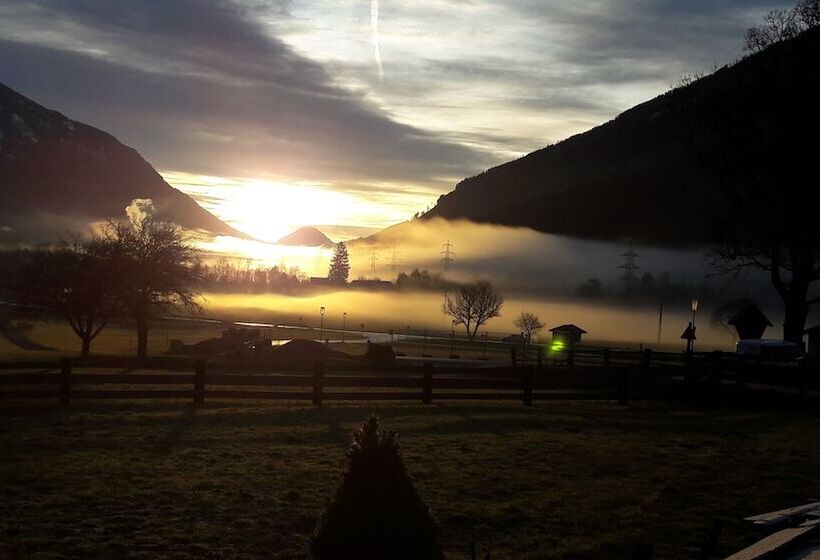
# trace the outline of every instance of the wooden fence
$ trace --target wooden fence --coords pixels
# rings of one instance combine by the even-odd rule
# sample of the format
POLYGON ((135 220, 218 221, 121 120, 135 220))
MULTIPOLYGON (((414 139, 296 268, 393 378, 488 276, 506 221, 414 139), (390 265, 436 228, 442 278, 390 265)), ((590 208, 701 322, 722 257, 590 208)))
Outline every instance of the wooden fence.
POLYGON ((599 365, 590 365, 586 355, 580 354, 561 366, 549 366, 542 363, 509 367, 444 367, 431 365, 372 369, 356 366, 326 368, 321 362, 307 371, 272 372, 254 364, 211 364, 201 361, 162 358, 146 360, 138 364, 126 358, 99 358, 82 362, 67 359, 57 363, 0 363, 0 395, 0 399, 54 399, 65 405, 77 399, 186 399, 198 405, 212 399, 298 400, 320 404, 326 401, 362 401, 377 400, 430 402, 450 400, 520 400, 525 406, 540 400, 615 400, 625 405, 630 399, 667 398, 696 392, 756 389, 774 390, 803 397, 815 397, 820 389, 820 368, 806 366, 774 367, 717 353, 672 360, 646 351, 627 360, 616 354, 602 353, 599 365), (98 371, 120 369, 115 373, 98 371))

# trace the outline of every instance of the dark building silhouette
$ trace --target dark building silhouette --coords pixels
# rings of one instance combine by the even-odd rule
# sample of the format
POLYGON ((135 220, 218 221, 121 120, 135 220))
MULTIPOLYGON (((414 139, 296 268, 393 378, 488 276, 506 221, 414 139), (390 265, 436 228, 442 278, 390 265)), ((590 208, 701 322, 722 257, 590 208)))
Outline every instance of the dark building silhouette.
POLYGON ((757 339, 761 338, 766 328, 772 326, 772 324, 755 304, 749 304, 744 307, 727 322, 734 326, 740 340, 753 339, 757 339))
POLYGON ((573 346, 577 344, 580 344, 582 335, 588 332, 572 324, 566 324, 550 329, 553 337, 553 342, 560 342, 568 346, 573 346))

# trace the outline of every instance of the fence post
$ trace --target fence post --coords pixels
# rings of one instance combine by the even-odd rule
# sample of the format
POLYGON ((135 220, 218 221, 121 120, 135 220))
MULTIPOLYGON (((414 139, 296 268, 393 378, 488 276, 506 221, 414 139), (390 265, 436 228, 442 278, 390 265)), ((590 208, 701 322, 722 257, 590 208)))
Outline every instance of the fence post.
POLYGON ((629 397, 629 368, 625 366, 617 369, 617 387, 618 405, 627 405, 629 397))
POLYGON ((745 362, 745 358, 742 354, 738 354, 736 362, 736 384, 737 388, 741 389, 745 388, 745 369, 746 367, 745 362))
POLYGON ((643 351, 642 360, 642 364, 644 371, 648 372, 651 368, 652 354, 652 350, 648 348, 643 351))
POLYGON ((517 362, 516 349, 513 347, 510 348, 511 356, 511 364, 513 368, 517 368, 517 362))
POLYGON ((807 394, 807 374, 804 361, 800 360, 798 363, 797 374, 797 379, 798 391, 799 397, 801 401, 805 401, 807 394))
POLYGON ((198 360, 195 362, 194 377, 194 405, 197 406, 204 404, 204 387, 205 385, 204 380, 206 368, 206 364, 205 360, 198 360))
POLYGON ((324 365, 322 362, 318 362, 314 365, 313 382, 313 405, 322 405, 322 400, 324 381, 324 365))
POLYGON ((61 361, 60 391, 59 391, 60 405, 68 405, 70 402, 70 397, 71 379, 72 371, 70 359, 66 358, 61 361))
POLYGON ((538 345, 537 358, 537 366, 539 371, 542 371, 544 367, 544 354, 543 347, 539 346, 538 345))
POLYGON ((610 366, 610 349, 607 347, 603 349, 603 365, 605 368, 610 366))
POLYGON ((523 392, 522 401, 525 406, 532 406, 532 398, 534 375, 534 371, 532 366, 528 366, 522 369, 522 386, 523 392))
POLYGON ((422 394, 422 400, 423 404, 431 404, 432 400, 432 391, 433 369, 433 365, 429 363, 425 363, 423 367, 422 394))
POLYGON ((574 348, 570 347, 567 352, 567 365, 570 369, 574 367, 574 355, 575 351, 574 348))

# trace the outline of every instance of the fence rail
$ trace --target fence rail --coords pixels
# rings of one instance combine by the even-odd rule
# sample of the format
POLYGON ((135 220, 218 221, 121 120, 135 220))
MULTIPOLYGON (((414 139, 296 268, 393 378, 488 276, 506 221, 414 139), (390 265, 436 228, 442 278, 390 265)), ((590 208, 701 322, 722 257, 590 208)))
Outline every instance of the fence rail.
POLYGON ((601 352, 579 352, 569 360, 557 366, 543 363, 505 367, 439 367, 429 363, 422 366, 375 369, 327 368, 321 362, 305 373, 264 373, 243 367, 197 361, 161 358, 136 364, 131 360, 98 358, 82 361, 0 363, 0 399, 56 399, 64 405, 78 399, 183 399, 198 405, 213 399, 296 400, 320 404, 324 401, 353 400, 413 400, 425 403, 447 400, 519 400, 526 405, 545 400, 616 400, 624 405, 631 399, 665 398, 694 391, 741 390, 757 387, 808 397, 820 397, 820 368, 812 366, 777 367, 714 353, 681 357, 644 351, 630 354, 605 350, 601 352), (121 373, 86 371, 98 368, 123 369, 121 373))

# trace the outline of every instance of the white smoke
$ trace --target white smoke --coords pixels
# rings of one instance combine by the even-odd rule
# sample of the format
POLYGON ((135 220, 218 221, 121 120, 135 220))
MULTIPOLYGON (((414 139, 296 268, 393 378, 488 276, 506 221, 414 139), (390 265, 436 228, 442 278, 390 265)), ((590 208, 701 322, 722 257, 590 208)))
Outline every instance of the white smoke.
POLYGON ((153 216, 155 211, 152 199, 144 199, 138 198, 132 200, 130 204, 125 209, 126 216, 134 228, 139 228, 146 219, 153 216))
POLYGON ((374 50, 374 57, 378 70, 380 80, 383 80, 383 70, 379 40, 379 0, 371 0, 371 33, 374 50))

